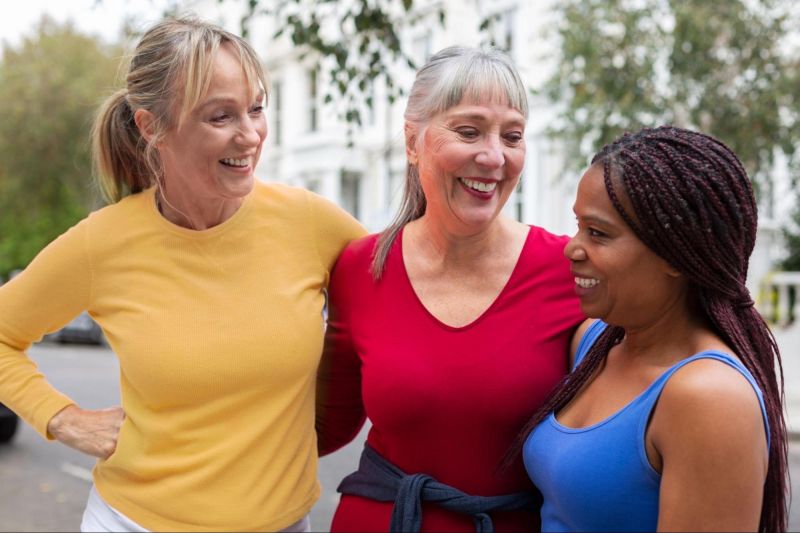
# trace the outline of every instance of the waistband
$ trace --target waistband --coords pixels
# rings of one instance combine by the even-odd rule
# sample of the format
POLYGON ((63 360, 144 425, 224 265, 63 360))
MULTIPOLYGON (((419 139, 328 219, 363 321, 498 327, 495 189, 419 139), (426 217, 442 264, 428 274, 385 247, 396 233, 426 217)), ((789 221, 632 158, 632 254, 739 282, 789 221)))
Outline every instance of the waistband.
POLYGON ((488 512, 499 511, 510 511, 528 509, 534 512, 538 509, 538 499, 532 492, 519 492, 505 495, 491 496, 474 496, 442 483, 425 474, 407 474, 391 463, 366 443, 359 461, 358 470, 344 478, 336 490, 343 494, 354 495, 384 502, 394 502, 390 525, 390 532, 420 532, 422 520, 422 501, 433 502, 447 510, 472 515, 478 533, 493 533, 494 527, 488 512))

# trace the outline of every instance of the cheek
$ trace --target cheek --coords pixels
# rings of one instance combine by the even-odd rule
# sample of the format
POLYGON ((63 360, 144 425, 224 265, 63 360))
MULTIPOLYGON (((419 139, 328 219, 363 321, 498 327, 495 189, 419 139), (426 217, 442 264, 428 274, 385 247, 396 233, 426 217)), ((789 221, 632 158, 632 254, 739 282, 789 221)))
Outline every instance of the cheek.
POLYGON ((506 165, 509 175, 516 176, 520 175, 524 166, 526 151, 524 147, 512 149, 506 156, 506 165))
POLYGON ((256 130, 263 143, 266 138, 268 133, 268 126, 266 118, 263 116, 259 124, 256 128, 256 130))

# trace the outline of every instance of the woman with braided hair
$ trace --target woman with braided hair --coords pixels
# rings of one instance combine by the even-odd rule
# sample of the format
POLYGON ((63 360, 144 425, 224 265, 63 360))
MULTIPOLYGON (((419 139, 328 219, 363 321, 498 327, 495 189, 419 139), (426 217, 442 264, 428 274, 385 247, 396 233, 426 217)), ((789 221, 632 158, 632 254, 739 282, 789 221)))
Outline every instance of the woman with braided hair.
POLYGON ((786 530, 787 445, 781 400, 782 377, 778 347, 744 286, 750 257, 755 242, 757 222, 756 203, 748 176, 733 151, 709 135, 666 126, 624 135, 598 152, 580 182, 574 207, 579 230, 566 247, 583 312, 599 321, 583 325, 573 345, 574 372, 563 380, 525 427, 519 439, 527 472, 543 494, 542 531, 651 531, 656 530, 779 531, 786 530))

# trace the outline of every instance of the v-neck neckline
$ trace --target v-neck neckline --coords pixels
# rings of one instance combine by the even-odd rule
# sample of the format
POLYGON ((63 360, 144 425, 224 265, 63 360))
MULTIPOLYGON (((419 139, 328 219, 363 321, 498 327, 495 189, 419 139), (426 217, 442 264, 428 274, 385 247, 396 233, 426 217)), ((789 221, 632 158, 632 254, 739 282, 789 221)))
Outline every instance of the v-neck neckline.
POLYGON ((521 266, 523 256, 524 256, 532 238, 532 227, 528 225, 528 231, 523 244, 511 273, 502 288, 490 304, 474 319, 468 323, 462 326, 453 326, 446 323, 433 314, 426 306, 415 290, 409 276, 403 252, 403 244, 404 228, 399 232, 396 244, 401 274, 408 289, 421 310, 438 326, 446 330, 453 331, 464 331, 477 326, 502 300, 517 276, 521 266))

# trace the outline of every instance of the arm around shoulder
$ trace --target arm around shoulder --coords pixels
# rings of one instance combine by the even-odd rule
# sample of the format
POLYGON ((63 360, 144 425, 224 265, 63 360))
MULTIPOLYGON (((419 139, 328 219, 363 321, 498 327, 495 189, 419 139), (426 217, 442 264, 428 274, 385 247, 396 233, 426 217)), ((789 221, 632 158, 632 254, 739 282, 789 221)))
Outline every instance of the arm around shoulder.
POLYGON ((356 289, 352 286, 358 269, 354 264, 352 247, 348 247, 343 253, 332 274, 329 290, 328 318, 323 352, 317 376, 316 411, 316 424, 319 454, 324 455, 334 452, 354 439, 365 422, 366 417, 361 392, 361 361, 353 342, 351 317, 354 305, 353 298, 356 289))

